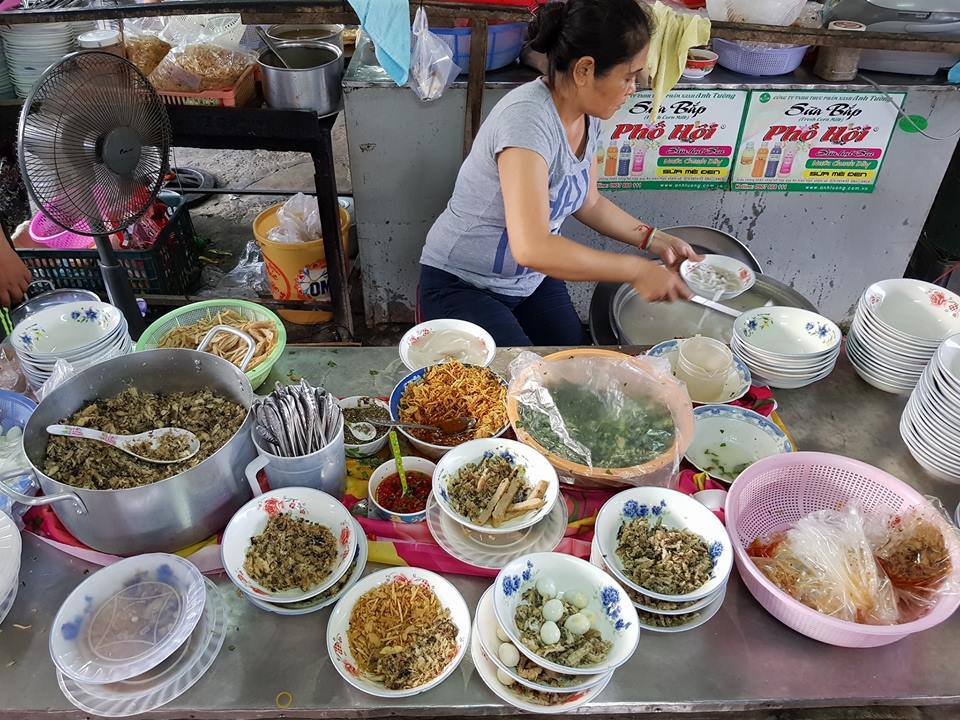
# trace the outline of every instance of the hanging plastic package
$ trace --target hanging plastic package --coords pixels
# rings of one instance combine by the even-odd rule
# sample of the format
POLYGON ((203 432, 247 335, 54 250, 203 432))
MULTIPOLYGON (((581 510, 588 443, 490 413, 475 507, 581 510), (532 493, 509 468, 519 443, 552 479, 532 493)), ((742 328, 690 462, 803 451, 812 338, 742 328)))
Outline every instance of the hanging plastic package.
POLYGON ((460 73, 461 69, 453 60, 450 47, 442 39, 430 32, 425 11, 421 6, 417 11, 412 29, 411 38, 412 44, 409 85, 421 101, 430 101, 438 99, 460 73))

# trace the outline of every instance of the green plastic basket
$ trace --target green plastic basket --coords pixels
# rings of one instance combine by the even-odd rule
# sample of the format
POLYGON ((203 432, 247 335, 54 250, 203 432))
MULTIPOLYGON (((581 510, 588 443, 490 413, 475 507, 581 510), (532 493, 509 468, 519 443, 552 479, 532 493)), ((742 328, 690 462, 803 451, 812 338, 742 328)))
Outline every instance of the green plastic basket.
POLYGON ((287 337, 285 328, 279 317, 270 310, 258 304, 248 301, 236 299, 220 299, 194 303, 169 312, 151 324, 144 332, 136 344, 136 351, 155 349, 160 341, 175 327, 195 323, 219 311, 232 310, 253 321, 270 320, 277 329, 278 339, 276 346, 268 357, 253 369, 245 373, 255 391, 263 383, 284 350, 287 337))

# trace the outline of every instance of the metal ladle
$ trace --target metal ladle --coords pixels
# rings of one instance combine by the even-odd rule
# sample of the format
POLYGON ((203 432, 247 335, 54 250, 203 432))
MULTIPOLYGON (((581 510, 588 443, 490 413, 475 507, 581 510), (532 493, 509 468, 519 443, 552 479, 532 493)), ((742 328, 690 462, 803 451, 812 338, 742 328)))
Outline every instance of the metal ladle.
POLYGON ((258 34, 260 38, 267 46, 285 68, 292 69, 290 65, 283 57, 280 53, 278 48, 275 46, 273 41, 260 26, 255 26, 258 34))
POLYGON ((166 427, 133 435, 120 435, 77 426, 54 424, 45 428, 49 434, 74 438, 93 440, 105 443, 143 461, 158 464, 170 464, 182 462, 195 456, 200 448, 200 441, 194 433, 183 428, 166 427), (185 455, 174 459, 160 459, 142 455, 134 451, 130 446, 147 442, 151 451, 158 452, 161 440, 170 436, 185 439, 188 443, 185 455))
POLYGON ((472 428, 476 425, 476 419, 471 417, 460 417, 440 421, 435 425, 431 425, 393 421, 371 421, 349 422, 345 424, 355 438, 363 442, 368 442, 377 437, 376 427, 397 428, 436 431, 444 435, 455 435, 472 428))

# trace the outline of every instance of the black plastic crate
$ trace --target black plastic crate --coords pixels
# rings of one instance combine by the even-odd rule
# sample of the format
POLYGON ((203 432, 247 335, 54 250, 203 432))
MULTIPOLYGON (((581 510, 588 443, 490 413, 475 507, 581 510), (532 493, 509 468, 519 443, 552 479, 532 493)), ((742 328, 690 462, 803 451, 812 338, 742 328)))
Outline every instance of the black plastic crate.
MULTIPOLYGON (((126 269, 135 294, 185 294, 196 290, 200 282, 201 268, 198 245, 189 212, 185 206, 180 206, 159 235, 152 247, 146 250, 118 250, 116 254, 122 266, 126 269)), ((49 248, 18 248, 17 252, 36 279, 48 280, 58 288, 81 288, 104 294, 105 288, 99 266, 99 257, 96 250, 64 250, 49 248)))

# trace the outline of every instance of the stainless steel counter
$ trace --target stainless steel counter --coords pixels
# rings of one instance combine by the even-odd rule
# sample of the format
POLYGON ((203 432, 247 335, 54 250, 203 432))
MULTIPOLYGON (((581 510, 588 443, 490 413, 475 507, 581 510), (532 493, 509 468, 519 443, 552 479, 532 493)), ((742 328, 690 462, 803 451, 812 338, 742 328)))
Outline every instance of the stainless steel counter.
MULTIPOLYGON (((724 605, 716 617, 701 628, 678 635, 643 634, 638 651, 586 713, 625 714, 882 705, 937 705, 960 702, 960 675, 957 671, 960 622, 955 618, 940 627, 883 649, 849 650, 824 645, 794 633, 766 613, 747 592, 734 571, 724 605)), ((329 609, 303 617, 284 618, 259 611, 241 597, 223 574, 216 579, 229 603, 230 629, 224 648, 208 675, 182 697, 149 716, 159 718, 236 718, 277 717, 468 716, 513 714, 481 683, 468 658, 440 687, 417 697, 388 702, 364 695, 343 682, 328 660, 324 636, 329 609), (292 694, 291 707, 279 710, 275 699, 282 690, 292 694)), ((932 480, 913 462, 898 435, 897 423, 905 399, 878 392, 860 381, 843 358, 831 377, 805 390, 777 392, 782 415, 801 449, 836 452, 870 462, 941 498, 951 508, 960 498, 960 489, 932 480)), ((47 648, 49 625, 61 601, 95 567, 70 558, 26 535, 20 591, 12 612, 0 628, 0 718, 81 718, 60 694, 47 648)), ((284 355, 261 392, 267 392, 276 380, 287 382, 302 376, 340 395, 367 393, 387 394, 405 372, 393 348, 326 349, 293 347, 284 355)), ((475 606, 488 581, 454 576, 469 606, 475 606)), ((500 350, 494 368, 503 372, 515 351, 500 350)))

